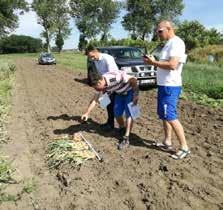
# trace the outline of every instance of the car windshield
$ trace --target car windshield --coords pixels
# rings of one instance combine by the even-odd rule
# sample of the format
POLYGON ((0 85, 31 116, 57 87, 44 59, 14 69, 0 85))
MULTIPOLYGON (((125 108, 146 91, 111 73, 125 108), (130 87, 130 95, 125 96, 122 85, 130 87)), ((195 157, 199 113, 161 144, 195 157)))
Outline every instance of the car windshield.
POLYGON ((111 48, 110 53, 109 52, 109 50, 101 49, 99 50, 103 53, 107 53, 111 54, 112 56, 116 58, 127 59, 141 59, 142 57, 142 53, 139 49, 129 48, 118 48, 116 49, 112 49, 111 48))
POLYGON ((126 48, 122 48, 124 49, 113 49, 112 52, 113 56, 117 58, 130 59, 138 59, 142 57, 142 54, 140 50, 136 49, 126 48))
POLYGON ((50 54, 44 54, 42 55, 41 56, 41 57, 46 58, 52 58, 54 57, 50 54))

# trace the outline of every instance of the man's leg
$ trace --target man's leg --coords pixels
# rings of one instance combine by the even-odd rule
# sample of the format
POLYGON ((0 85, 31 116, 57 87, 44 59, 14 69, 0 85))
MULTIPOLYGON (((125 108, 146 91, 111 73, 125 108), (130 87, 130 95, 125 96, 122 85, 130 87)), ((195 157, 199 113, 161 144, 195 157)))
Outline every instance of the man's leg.
POLYGON ((172 126, 171 125, 168 121, 164 120, 163 121, 163 125, 165 137, 164 142, 166 145, 171 145, 172 143, 171 139, 172 137, 172 126))
POLYGON ((114 101, 115 95, 113 92, 110 96, 111 103, 107 106, 107 110, 108 116, 107 124, 109 124, 113 129, 114 125, 114 101))
POLYGON ((172 127, 177 137, 180 144, 181 148, 182 149, 187 151, 188 150, 188 146, 186 141, 183 127, 177 118, 176 120, 168 121, 169 123, 172 127))

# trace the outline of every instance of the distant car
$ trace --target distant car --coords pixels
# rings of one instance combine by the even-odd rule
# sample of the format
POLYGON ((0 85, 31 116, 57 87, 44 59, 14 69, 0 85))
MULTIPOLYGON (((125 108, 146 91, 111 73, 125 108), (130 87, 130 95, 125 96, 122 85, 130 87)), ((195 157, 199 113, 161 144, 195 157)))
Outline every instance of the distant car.
MULTIPOLYGON (((112 46, 110 47, 99 47, 98 49, 101 53, 105 53, 109 54, 113 56, 117 65, 119 69, 125 71, 127 74, 135 76, 137 79, 139 86, 143 86, 152 85, 156 84, 156 69, 153 65, 145 65, 142 57, 142 51, 138 48, 134 47, 120 46, 112 46)), ((91 63, 95 61, 88 59, 87 65, 88 71, 88 73, 91 68, 91 63)))
POLYGON ((56 60, 55 59, 51 53, 41 53, 39 57, 38 62, 40 64, 56 64, 56 60))

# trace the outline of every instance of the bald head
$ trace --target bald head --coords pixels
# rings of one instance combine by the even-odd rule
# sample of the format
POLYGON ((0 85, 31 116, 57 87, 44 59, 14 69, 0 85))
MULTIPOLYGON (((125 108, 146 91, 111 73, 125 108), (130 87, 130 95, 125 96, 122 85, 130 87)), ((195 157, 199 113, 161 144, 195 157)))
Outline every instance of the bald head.
POLYGON ((168 40, 174 36, 175 36, 173 24, 172 22, 165 20, 164 20, 160 22, 157 27, 157 33, 160 39, 164 40, 168 40))

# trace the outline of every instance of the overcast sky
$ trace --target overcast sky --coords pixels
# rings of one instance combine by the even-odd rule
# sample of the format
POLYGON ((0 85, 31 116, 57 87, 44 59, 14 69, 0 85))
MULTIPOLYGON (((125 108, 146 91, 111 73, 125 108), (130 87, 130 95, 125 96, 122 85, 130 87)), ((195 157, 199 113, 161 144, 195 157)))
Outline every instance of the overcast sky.
MULTIPOLYGON (((216 28, 220 31, 223 31, 223 21, 222 23, 223 17, 223 0, 184 0, 185 7, 182 15, 179 20, 197 20, 206 27, 210 28, 212 27, 216 28)), ((27 35, 39 38, 40 34, 43 29, 40 25, 37 24, 36 14, 33 12, 29 12, 19 17, 19 28, 16 29, 14 33, 21 35, 27 35)), ((69 39, 65 40, 64 49, 68 49, 77 48, 79 37, 79 32, 76 27, 73 20, 69 22, 72 29, 73 29, 69 39)), ((110 33, 115 39, 119 39, 128 37, 128 33, 122 28, 121 23, 121 17, 119 17, 116 23, 112 25, 112 29, 111 29, 110 33)), ((32 0, 28 0, 29 2, 32 0)))

